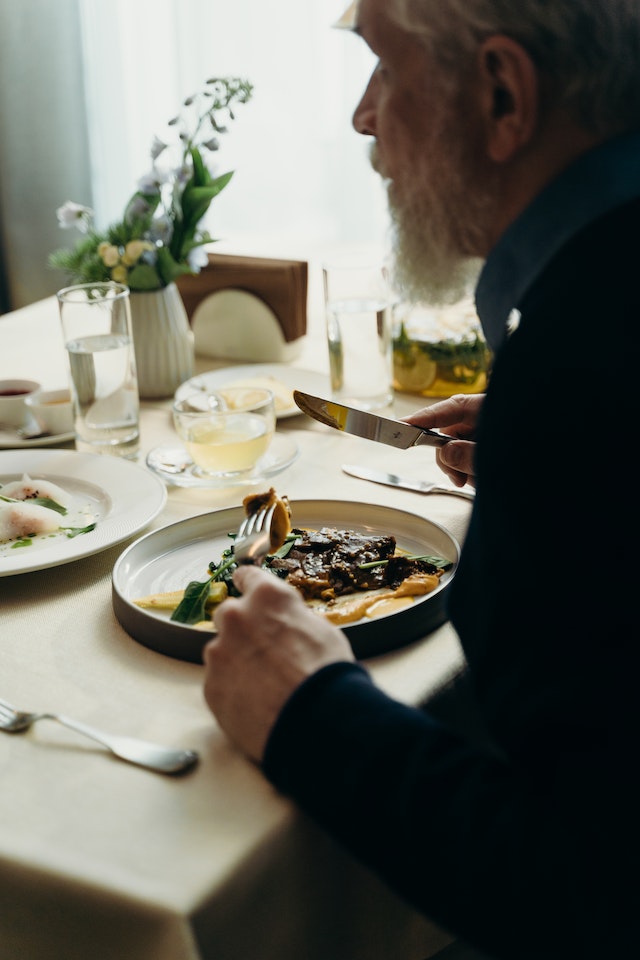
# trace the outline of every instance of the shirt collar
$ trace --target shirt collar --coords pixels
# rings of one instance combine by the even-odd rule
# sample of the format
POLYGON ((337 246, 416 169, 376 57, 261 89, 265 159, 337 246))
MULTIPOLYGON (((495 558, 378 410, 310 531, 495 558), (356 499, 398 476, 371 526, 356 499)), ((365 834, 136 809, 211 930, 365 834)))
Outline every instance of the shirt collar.
POLYGON ((513 314, 525 293, 552 258, 567 241, 591 221, 640 195, 640 132, 634 132, 606 142, 583 155, 546 187, 507 229, 491 252, 484 265, 476 289, 476 306, 487 342, 494 352, 498 349, 513 318, 513 314))

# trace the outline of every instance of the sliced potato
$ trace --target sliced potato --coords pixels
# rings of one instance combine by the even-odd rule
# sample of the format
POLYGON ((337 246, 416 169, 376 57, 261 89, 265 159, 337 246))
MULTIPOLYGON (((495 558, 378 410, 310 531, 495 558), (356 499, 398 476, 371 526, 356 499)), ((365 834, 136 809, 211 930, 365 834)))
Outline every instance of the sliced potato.
MULTIPOLYGON (((144 609, 167 610, 174 610, 182 600, 184 596, 184 590, 181 590, 154 594, 135 599, 133 602, 140 607, 144 609)), ((221 603, 228 595, 228 590, 225 583, 213 581, 210 585, 209 595, 206 602, 205 609, 209 610, 221 603)))

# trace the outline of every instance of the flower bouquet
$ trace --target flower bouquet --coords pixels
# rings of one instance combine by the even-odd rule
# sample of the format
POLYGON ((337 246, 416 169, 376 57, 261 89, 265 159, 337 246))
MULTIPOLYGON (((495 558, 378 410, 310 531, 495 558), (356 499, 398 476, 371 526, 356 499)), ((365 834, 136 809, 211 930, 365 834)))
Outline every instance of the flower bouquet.
POLYGON ((72 249, 66 248, 54 252, 49 259, 50 266, 65 271, 70 284, 111 280, 126 284, 133 291, 154 291, 168 286, 180 275, 197 273, 208 262, 204 246, 214 240, 200 224, 212 201, 229 183, 234 172, 215 175, 210 168, 212 155, 219 149, 219 137, 228 131, 227 123, 234 118, 233 105, 248 103, 254 87, 242 78, 226 77, 209 79, 201 91, 185 99, 181 112, 168 123, 168 135, 163 139, 155 137, 151 150, 152 168, 139 182, 135 192, 126 206, 122 220, 99 232, 93 228, 93 210, 70 200, 57 210, 57 215, 61 228, 77 227, 84 235, 72 249))

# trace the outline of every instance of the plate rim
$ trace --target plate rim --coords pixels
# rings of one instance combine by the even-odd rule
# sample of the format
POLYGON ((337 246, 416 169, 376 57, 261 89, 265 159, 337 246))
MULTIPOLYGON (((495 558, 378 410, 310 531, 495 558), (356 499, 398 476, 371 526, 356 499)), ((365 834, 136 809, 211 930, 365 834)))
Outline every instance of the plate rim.
POLYGON ((71 540, 61 541, 67 548, 61 556, 56 549, 39 554, 40 560, 27 560, 24 554, 19 554, 24 561, 7 570, 0 560, 0 578, 38 571, 61 565, 99 553, 137 534, 161 513, 167 501, 167 488, 160 478, 153 474, 140 463, 123 458, 61 449, 49 450, 0 450, 0 474, 38 473, 44 476, 54 474, 58 478, 64 475, 64 466, 56 464, 55 472, 47 468, 46 461, 68 460, 74 464, 70 474, 75 479, 90 482, 101 489, 115 507, 122 498, 113 488, 111 472, 137 470, 148 482, 147 490, 140 493, 139 485, 135 485, 135 499, 133 494, 127 508, 138 507, 140 512, 133 524, 122 524, 122 518, 113 509, 98 525, 95 531, 71 540), (100 478, 86 475, 89 465, 99 469, 100 478), (15 459, 15 466, 6 464, 11 459, 15 459), (46 462, 42 465, 35 463, 36 459, 46 462), (105 480, 105 463, 109 469, 105 480), (156 498, 151 497, 152 492, 157 494, 156 498))
MULTIPOLYGON (((181 660, 202 664, 202 649, 214 634, 197 630, 193 627, 161 618, 135 605, 126 595, 120 582, 133 554, 145 551, 145 544, 154 537, 158 542, 155 559, 168 555, 182 546, 172 543, 179 528, 186 528, 187 536, 207 519, 220 529, 213 533, 205 532, 201 537, 185 539, 183 547, 211 536, 223 536, 226 531, 234 529, 244 515, 243 506, 225 507, 188 517, 144 534, 126 548, 117 559, 112 572, 112 603, 116 616, 124 630, 135 641, 155 651, 181 660)), ((426 635, 446 620, 445 602, 460 560, 461 548, 458 539, 442 524, 413 512, 383 504, 357 501, 346 501, 335 498, 292 499, 293 521, 296 525, 296 513, 303 518, 308 511, 329 510, 336 506, 343 508, 349 507, 358 514, 373 511, 386 516, 403 518, 407 525, 419 522, 436 531, 449 542, 454 553, 454 567, 444 575, 438 587, 410 607, 379 619, 342 626, 358 658, 366 658, 406 645, 416 639, 416 627, 427 601, 433 614, 421 635, 426 635), (397 631, 390 642, 384 635, 384 624, 393 616, 398 624, 404 622, 409 628, 406 638, 397 631), (370 638, 358 636, 369 632, 370 638)), ((368 525, 356 517, 353 522, 356 529, 368 525)), ((145 564, 155 561, 141 557, 145 564)), ((331 524, 330 512, 325 523, 331 524)))
POLYGON ((0 431, 0 452, 6 450, 23 450, 34 449, 47 446, 52 446, 56 444, 69 442, 75 438, 75 431, 70 431, 59 434, 49 434, 39 437, 35 437, 31 439, 22 439, 18 437, 9 444, 5 443, 2 439, 3 434, 8 435, 8 431, 0 431))
MULTIPOLYGON (((326 380, 325 388, 329 390, 329 374, 284 363, 269 363, 246 364, 234 366, 225 366, 218 369, 212 369, 195 375, 182 383, 175 392, 174 399, 180 399, 187 391, 189 385, 200 378, 215 377, 219 374, 224 378, 219 385, 238 379, 248 378, 254 376, 273 376, 277 379, 281 379, 280 374, 294 377, 298 374, 302 377, 311 377, 314 381, 321 377, 326 380)), ((277 412, 276 419, 286 419, 301 415, 302 411, 295 405, 282 411, 277 412)), ((292 389, 295 386, 288 383, 284 384, 292 389)))

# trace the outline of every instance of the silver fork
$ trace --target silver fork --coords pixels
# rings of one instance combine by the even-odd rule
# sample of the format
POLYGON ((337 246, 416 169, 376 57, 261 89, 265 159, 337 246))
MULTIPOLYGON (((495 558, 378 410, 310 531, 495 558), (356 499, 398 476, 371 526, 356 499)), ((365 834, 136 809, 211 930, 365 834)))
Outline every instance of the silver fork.
POLYGON ((276 505, 274 504, 269 507, 263 507, 255 513, 246 518, 240 526, 234 542, 233 550, 235 559, 238 564, 253 564, 260 565, 265 557, 270 552, 271 532, 271 523, 276 505))
POLYGON ((27 730, 37 721, 43 719, 53 720, 88 737, 106 747, 115 756, 130 763, 159 773, 172 774, 183 772, 195 766, 199 758, 197 753, 189 750, 169 748, 137 739, 104 733, 83 723, 60 714, 46 713, 31 713, 18 710, 5 701, 0 700, 0 730, 10 733, 19 733, 27 730))

